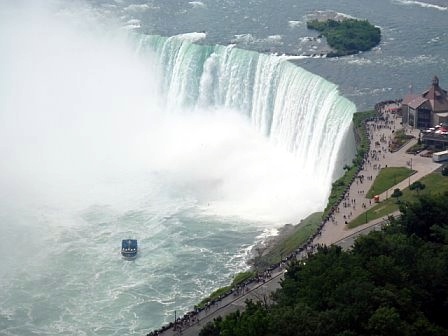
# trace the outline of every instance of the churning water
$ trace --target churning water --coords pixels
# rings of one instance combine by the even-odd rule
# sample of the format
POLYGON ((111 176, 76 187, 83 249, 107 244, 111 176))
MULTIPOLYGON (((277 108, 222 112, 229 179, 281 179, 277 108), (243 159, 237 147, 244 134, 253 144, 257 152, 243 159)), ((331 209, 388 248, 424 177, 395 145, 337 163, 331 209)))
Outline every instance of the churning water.
MULTIPOLYGON (((184 18, 183 5, 197 11, 216 9, 217 2, 178 4, 179 10, 170 10, 155 1, 150 4, 96 1, 94 5, 54 3, 43 6, 2 5, 0 16, 0 236, 2 240, 0 247, 0 334, 11 335, 105 335, 143 333, 173 318, 175 309, 179 313, 188 310, 210 291, 228 282, 232 275, 244 268, 251 246, 274 228, 286 223, 295 223, 308 214, 324 207, 339 156, 352 153, 353 148, 343 146, 355 105, 340 95, 337 86, 278 57, 240 49, 233 45, 213 45, 213 34, 205 41, 205 33, 179 34, 147 34, 131 27, 145 23, 141 13, 158 12, 180 30, 185 22, 169 18, 169 14, 184 18), (123 262, 119 253, 121 238, 136 237, 141 248, 139 258, 133 262, 123 262)), ((244 41, 240 46, 276 46, 301 25, 301 17, 287 17, 285 21, 285 36, 274 35, 262 42, 248 35, 236 36, 233 42, 244 41)), ((379 63, 360 56, 318 64, 321 60, 310 59, 305 65, 322 69, 343 65, 355 72, 362 66, 381 67, 379 63)), ((227 13, 232 1, 223 1, 222 13, 227 13)), ((254 29, 256 21, 249 20, 244 27, 254 29)), ((244 6, 233 14, 246 16, 244 6)), ((211 16, 204 29, 213 30, 211 16)), ((164 28, 154 15, 152 23, 164 28)), ((231 28, 222 26, 222 37, 231 28)), ((423 8, 440 12, 444 9, 423 8)), ((329 70, 330 77, 338 76, 329 70)))

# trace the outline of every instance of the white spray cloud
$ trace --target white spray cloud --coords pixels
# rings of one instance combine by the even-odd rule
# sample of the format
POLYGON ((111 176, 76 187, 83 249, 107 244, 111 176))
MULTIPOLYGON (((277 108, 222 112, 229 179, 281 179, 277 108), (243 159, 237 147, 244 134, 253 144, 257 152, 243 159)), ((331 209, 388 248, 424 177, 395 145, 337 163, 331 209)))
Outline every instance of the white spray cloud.
POLYGON ((219 109, 190 111, 183 109, 166 111, 163 94, 159 92, 159 69, 154 67, 150 55, 138 55, 119 25, 105 30, 96 18, 79 18, 75 8, 70 7, 57 15, 45 10, 16 10, 15 15, 3 18, 1 25, 1 55, 0 133, 2 138, 0 152, 3 162, 0 168, 1 199, 14 199, 20 203, 26 198, 43 203, 54 202, 64 208, 73 203, 79 206, 87 206, 91 203, 100 202, 122 206, 143 198, 150 192, 155 174, 163 179, 163 186, 156 190, 169 190, 171 195, 185 193, 205 212, 220 216, 235 216, 251 219, 282 222, 297 219, 320 206, 312 201, 323 193, 319 186, 304 187, 306 176, 298 177, 298 164, 289 153, 282 152, 254 130, 246 119, 234 111, 219 109), (142 181, 150 175, 152 183, 142 181), (300 196, 308 192, 307 202, 300 196))

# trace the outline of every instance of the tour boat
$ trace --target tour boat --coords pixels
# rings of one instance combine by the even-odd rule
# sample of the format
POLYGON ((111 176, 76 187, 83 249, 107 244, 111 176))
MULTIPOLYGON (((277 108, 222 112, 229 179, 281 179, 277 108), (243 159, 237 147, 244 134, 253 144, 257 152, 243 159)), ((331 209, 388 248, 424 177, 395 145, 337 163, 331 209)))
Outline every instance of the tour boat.
POLYGON ((123 240, 122 241, 122 246, 121 253, 124 259, 129 260, 135 259, 137 255, 138 249, 137 240, 135 239, 125 239, 123 240))

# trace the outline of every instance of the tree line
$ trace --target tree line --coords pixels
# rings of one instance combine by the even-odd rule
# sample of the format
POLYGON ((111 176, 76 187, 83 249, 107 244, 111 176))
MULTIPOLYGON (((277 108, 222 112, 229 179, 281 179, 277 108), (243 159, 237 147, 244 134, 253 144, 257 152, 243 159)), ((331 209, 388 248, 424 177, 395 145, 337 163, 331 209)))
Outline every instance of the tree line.
POLYGON ((415 203, 402 203, 400 207, 401 215, 381 231, 373 232, 356 240, 352 250, 344 251, 339 246, 323 247, 304 262, 296 261, 289 266, 281 287, 272 297, 273 303, 248 301, 245 312, 236 312, 206 325, 199 336, 291 336, 299 335, 308 336, 404 335, 448 335, 448 192, 439 196, 421 195, 415 203))

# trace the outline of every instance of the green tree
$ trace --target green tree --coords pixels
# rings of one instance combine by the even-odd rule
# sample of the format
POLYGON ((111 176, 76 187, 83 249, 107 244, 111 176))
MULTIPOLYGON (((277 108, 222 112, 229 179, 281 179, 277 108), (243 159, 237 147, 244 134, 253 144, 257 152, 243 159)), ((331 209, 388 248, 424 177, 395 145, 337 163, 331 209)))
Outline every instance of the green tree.
POLYGON ((399 315, 395 308, 391 307, 380 307, 373 313, 368 322, 367 328, 371 336, 376 335, 381 336, 385 335, 392 336, 406 335, 405 331, 403 328, 403 324, 399 315))
POLYGON ((442 175, 444 176, 448 176, 448 165, 444 165, 442 169, 442 175))
POLYGON ((426 186, 425 184, 420 181, 415 181, 417 182, 412 183, 409 188, 411 189, 409 190, 416 190, 416 191, 418 195, 419 191, 424 190, 426 186))
POLYGON ((279 290, 273 295, 274 304, 270 306, 262 303, 247 302, 247 310, 230 314, 221 321, 217 320, 205 328, 209 331, 201 336, 330 336, 423 335, 448 336, 448 250, 448 193, 441 195, 420 195, 416 202, 401 204, 401 215, 382 231, 373 232, 356 240, 353 250, 345 251, 336 246, 319 248, 317 253, 309 257, 305 262, 297 261, 290 265, 279 290))
POLYGON ((401 197, 403 193, 402 192, 399 188, 395 188, 391 196, 392 197, 396 198, 397 199, 397 203, 399 203, 399 197, 401 197))

